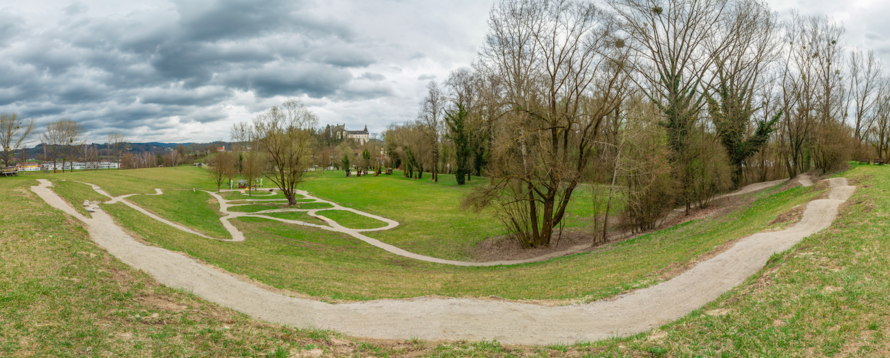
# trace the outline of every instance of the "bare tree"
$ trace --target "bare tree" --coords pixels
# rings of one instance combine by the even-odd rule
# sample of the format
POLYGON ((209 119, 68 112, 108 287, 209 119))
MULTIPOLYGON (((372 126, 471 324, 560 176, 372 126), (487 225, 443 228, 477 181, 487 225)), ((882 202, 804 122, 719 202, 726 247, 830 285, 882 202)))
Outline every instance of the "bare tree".
POLYGON ((641 78, 640 87, 662 111, 665 119, 662 125, 667 129, 668 143, 672 153, 673 171, 682 184, 687 213, 693 200, 691 164, 698 159, 690 150, 690 132, 694 130, 701 111, 706 103, 705 91, 710 88, 714 79, 712 71, 719 54, 729 46, 738 22, 725 20, 730 9, 730 0, 607 0, 622 21, 624 31, 627 35, 627 44, 638 58, 635 73, 641 78))
POLYGON ((869 140, 876 151, 878 155, 879 160, 883 160, 890 146, 890 84, 888 78, 882 78, 880 82, 878 97, 876 104, 874 120, 868 132, 867 132, 869 140))
POLYGON ((427 87, 427 95, 423 101, 421 107, 421 111, 418 117, 418 122, 422 124, 428 145, 431 150, 431 167, 432 181, 438 182, 439 151, 439 142, 445 115, 446 98, 435 81, 430 81, 427 87))
POLYGON ((253 126, 260 149, 268 160, 265 171, 265 176, 275 183, 287 197, 289 206, 296 206, 295 195, 295 188, 303 179, 304 171, 311 160, 314 148, 312 130, 317 124, 317 117, 301 103, 295 100, 289 100, 278 107, 274 107, 267 112, 254 119, 253 126))
POLYGON ((850 75, 849 96, 852 107, 852 121, 854 136, 857 141, 861 141, 865 139, 865 135, 872 123, 879 96, 879 82, 881 81, 882 69, 881 62, 877 59, 874 50, 869 50, 866 55, 860 50, 855 50, 850 53, 849 65, 850 75))
POLYGON ((708 96, 708 109, 718 137, 726 150, 733 169, 732 174, 733 185, 737 188, 741 184, 743 167, 746 161, 765 146, 783 113, 783 109, 776 109, 757 122, 754 118, 759 106, 764 109, 761 103, 765 103, 771 95, 768 79, 763 78, 770 74, 769 69, 776 62, 781 48, 778 35, 779 23, 775 14, 765 5, 752 0, 741 0, 733 3, 732 7, 727 13, 725 21, 729 23, 722 28, 733 33, 721 35, 730 38, 724 51, 712 51, 715 58, 716 78, 708 96))
POLYGON ((231 180, 235 173, 234 162, 234 156, 228 152, 221 152, 212 157, 209 162, 208 172, 211 178, 217 185, 219 193, 222 184, 227 180, 231 180))
POLYGON ((444 118, 448 129, 446 137, 450 139, 454 147, 455 162, 456 166, 455 176, 459 185, 463 185, 471 173, 471 161, 473 153, 478 151, 473 147, 482 144, 479 139, 483 138, 479 134, 482 122, 478 106, 478 77, 467 69, 460 69, 453 72, 446 83, 451 92, 449 96, 450 105, 446 108, 444 118))
MULTIPOLYGON (((106 147, 115 158, 120 162, 122 161, 122 157, 123 153, 127 151, 127 146, 126 137, 121 133, 113 132, 107 134, 107 138, 106 147)), ((119 169, 124 165, 119 165, 119 169)))
POLYGON ((252 196, 252 188, 255 182, 263 173, 263 157, 258 153, 257 136, 252 126, 247 122, 240 122, 233 125, 231 132, 231 138, 233 142, 233 150, 238 153, 240 160, 241 158, 239 167, 241 175, 249 183, 248 188, 248 194, 252 196))
POLYGON ((58 170, 57 164, 59 155, 66 140, 66 135, 64 123, 61 121, 54 121, 47 124, 47 128, 45 132, 41 134, 40 139, 46 151, 45 156, 52 158, 53 166, 53 173, 58 170))
POLYGON ((15 153, 29 137, 34 125, 34 119, 26 121, 15 113, 2 113, 0 116, 0 147, 2 151, 0 159, 4 166, 11 166, 15 153))
POLYGON ((493 123, 492 165, 488 168, 495 185, 483 188, 469 199, 478 208, 495 202, 503 222, 524 247, 549 247, 555 231, 564 218, 568 204, 593 154, 592 149, 604 118, 616 108, 628 93, 627 48, 613 36, 618 30, 609 15, 592 4, 578 1, 512 0, 503 2, 492 10, 489 20, 490 30, 483 50, 480 68, 504 80, 498 102, 512 109, 493 123))

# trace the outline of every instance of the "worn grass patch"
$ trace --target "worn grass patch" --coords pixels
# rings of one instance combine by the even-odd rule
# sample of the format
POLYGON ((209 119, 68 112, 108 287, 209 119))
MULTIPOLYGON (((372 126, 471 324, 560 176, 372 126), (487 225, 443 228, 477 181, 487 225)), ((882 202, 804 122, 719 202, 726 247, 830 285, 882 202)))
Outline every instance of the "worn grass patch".
POLYGON ((385 222, 348 211, 342 210, 325 210, 321 211, 317 211, 316 214, 323 216, 336 222, 345 227, 355 229, 373 229, 388 226, 385 222))

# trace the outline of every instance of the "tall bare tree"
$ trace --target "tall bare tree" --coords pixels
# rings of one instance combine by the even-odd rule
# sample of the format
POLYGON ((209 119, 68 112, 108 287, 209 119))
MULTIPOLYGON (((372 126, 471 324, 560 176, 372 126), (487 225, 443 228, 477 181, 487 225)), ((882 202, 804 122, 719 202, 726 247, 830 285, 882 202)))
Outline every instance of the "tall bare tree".
MULTIPOLYGON (((126 137, 121 133, 116 132, 112 132, 107 134, 107 138, 106 147, 109 151, 109 155, 110 154, 120 162, 122 158, 123 153, 127 151, 127 146, 126 137)), ((119 165, 119 169, 124 166, 119 165)))
POLYGON ((314 147, 312 131, 317 124, 317 117, 301 103, 295 100, 290 100, 279 106, 274 107, 265 113, 258 116, 254 119, 253 126, 260 150, 268 160, 265 172, 265 176, 275 183, 287 197, 289 206, 296 206, 295 193, 295 188, 303 179, 304 171, 311 161, 314 147))
POLYGON ((248 187, 248 194, 252 196, 252 189, 254 182, 263 174, 263 157, 258 153, 257 136, 252 126, 247 122, 240 122, 233 125, 231 132, 231 138, 233 142, 233 149, 241 159, 239 167, 241 176, 251 184, 248 187))
POLYGON ((34 124, 34 120, 32 119, 26 121, 15 113, 2 113, 0 116, 0 149, 2 149, 2 153, 0 153, 0 162, 2 162, 2 166, 10 166, 14 158, 16 151, 21 148, 23 143, 30 137, 34 124))
POLYGON ((641 78, 639 86, 662 111, 665 119, 662 124, 667 129, 668 141, 672 154, 673 168, 684 189, 684 197, 688 212, 693 199, 691 165, 697 159, 689 149, 691 136, 701 112, 706 103, 705 91, 710 88, 714 79, 713 68, 719 54, 729 46, 738 22, 725 20, 731 7, 730 0, 607 0, 622 22, 622 28, 627 35, 627 44, 637 57, 635 74, 641 78))
POLYGON ((477 77, 467 69, 460 69, 453 72, 446 83, 451 93, 449 97, 450 105, 446 107, 444 119, 448 129, 446 137, 450 139, 454 146, 455 162, 456 166, 455 175, 458 185, 464 185, 471 172, 470 166, 472 154, 477 151, 472 147, 479 144, 477 132, 480 123, 477 105, 477 77))
POLYGON ((438 182, 439 151, 439 145, 445 114, 446 99, 444 94, 435 81, 430 81, 427 87, 427 95, 424 99, 421 106, 421 111, 418 117, 418 121, 423 127, 426 140, 431 151, 431 175, 434 182, 438 182))
POLYGON ((875 110, 875 118, 867 134, 872 145, 876 151, 880 160, 885 160, 887 151, 890 147, 890 82, 887 78, 882 78, 875 110))
POLYGON ((724 50, 712 52, 716 59, 715 66, 715 80, 708 96, 709 112, 718 136, 726 151, 733 169, 732 182, 736 188, 740 185, 743 167, 746 161, 765 146, 783 113, 781 108, 759 120, 755 120, 755 115, 771 95, 771 88, 764 85, 765 77, 771 74, 770 69, 777 59, 781 48, 778 35, 780 29, 777 17, 766 5, 752 0, 741 0, 733 3, 724 21, 729 23, 722 28, 733 33, 720 35, 730 39, 724 50), (748 129, 754 124, 753 132, 748 129))
MULTIPOLYGON (((48 122, 46 130, 40 137, 41 142, 45 149, 45 156, 50 157, 52 158, 53 166, 53 170, 55 173, 58 169, 57 165, 59 157, 63 150, 63 147, 66 143, 67 135, 64 120, 48 122)), ((44 159, 49 160, 49 158, 44 159)))
POLYGON ((851 113, 854 136, 857 141, 865 140, 865 135, 873 121, 879 94, 879 86, 882 79, 882 65, 876 56, 874 50, 869 50, 866 55, 860 50, 855 50, 850 53, 849 64, 850 76, 849 94, 852 113, 851 113))
POLYGON ((578 1, 542 0, 509 0, 502 2, 492 10, 489 19, 489 32, 483 49, 480 68, 499 77, 504 81, 498 101, 511 109, 493 125, 492 164, 489 169, 495 184, 485 188, 470 199, 479 208, 495 202, 501 218, 523 247, 548 247, 556 229, 565 217, 567 206, 593 154, 592 149, 604 118, 617 107, 628 93, 627 47, 613 35, 618 31, 613 20, 607 13, 590 3, 578 1))
POLYGON ((208 173, 213 181, 217 184, 218 192, 220 191, 222 183, 226 182, 227 180, 231 180, 235 173, 235 166, 234 156, 229 152, 221 152, 212 157, 209 162, 208 173))

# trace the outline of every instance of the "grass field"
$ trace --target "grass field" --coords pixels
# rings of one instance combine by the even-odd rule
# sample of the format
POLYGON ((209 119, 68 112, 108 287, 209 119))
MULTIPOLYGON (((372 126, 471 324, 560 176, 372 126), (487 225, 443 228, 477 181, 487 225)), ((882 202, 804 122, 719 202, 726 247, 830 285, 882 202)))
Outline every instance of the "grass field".
MULTIPOLYGON (((453 175, 441 174, 439 183, 433 183, 427 179, 417 180, 404 178, 399 171, 391 175, 353 177, 347 178, 340 172, 329 171, 323 174, 319 172, 311 173, 300 187, 315 196, 338 203, 343 206, 363 211, 398 221, 400 226, 391 230, 369 233, 369 236, 419 254, 455 260, 473 260, 472 253, 478 243, 489 237, 507 234, 501 222, 489 211, 476 214, 461 207, 461 201, 475 186, 489 183, 486 178, 474 178, 464 186, 458 186, 453 175)), ((579 227, 587 224, 579 218, 588 217, 594 209, 591 191, 587 186, 576 191, 567 216, 566 227, 579 227)))
MULTIPOLYGON (((407 354, 433 357, 546 356, 889 356, 890 310, 885 298, 890 296, 890 263, 886 252, 890 251, 890 167, 862 166, 840 175, 851 179, 857 190, 831 228, 810 237, 786 253, 774 256, 763 270, 717 300, 683 318, 651 332, 627 338, 599 342, 538 347, 505 346, 495 342, 353 342, 346 351, 337 341, 347 339, 329 332, 303 331, 257 322, 239 314, 205 302, 185 292, 167 289, 140 272, 128 268, 91 243, 79 225, 46 205, 27 190, 37 175, 5 179, 0 194, 11 215, 0 216, 0 356, 106 356, 283 356, 320 348, 334 356, 394 356, 407 354)), ((631 257, 624 251, 639 246, 636 255, 690 257, 741 230, 732 224, 768 227, 774 216, 819 194, 816 190, 800 188, 778 193, 773 188, 771 197, 761 192, 751 208, 734 213, 717 223, 692 222, 672 230, 623 243, 599 254, 576 255, 546 263, 509 268, 454 270, 446 273, 457 286, 472 274, 522 284, 525 273, 549 266, 561 267, 566 275, 572 275, 574 260, 595 267, 594 257, 611 252, 620 259, 631 257), (720 239, 701 239, 689 234, 712 232, 720 239)), ((343 260, 344 269, 335 264, 304 272, 307 279, 320 274, 332 281, 349 273, 375 269, 378 275, 393 275, 392 280, 405 279, 399 268, 448 270, 441 266, 414 264, 391 257, 388 267, 362 267, 361 259, 348 260, 335 251, 363 254, 361 242, 353 244, 350 237, 333 237, 253 218, 244 218, 236 225, 261 233, 269 248, 284 248, 328 256, 319 261, 293 256, 305 269, 317 262, 343 260)), ((132 219, 140 234, 175 248, 201 241, 147 222, 122 204, 106 205, 105 209, 119 211, 118 220, 132 219)), ((71 199, 89 194, 86 190, 56 188, 71 199)), ((254 256, 246 249, 231 251, 247 263, 254 256)), ((264 270, 290 272, 285 262, 264 270)), ((610 278, 588 272, 592 279, 577 285, 610 278)), ((315 291, 321 297, 339 289, 330 287, 315 291)), ((651 267, 650 259, 636 257, 636 264, 651 267)), ((436 291, 442 277, 433 277, 430 291, 436 291)), ((216 247, 193 245, 201 249, 220 250, 216 247)), ((267 258, 266 262, 288 257, 284 255, 267 258)), ((657 270, 648 279, 657 280, 657 270)), ((537 284, 544 286, 558 279, 537 284)), ((376 251, 364 248, 369 255, 376 251)))
MULTIPOLYGON (((249 237, 244 243, 215 242, 165 227, 123 205, 107 205, 106 210, 114 215, 119 223, 145 240, 173 250, 180 251, 235 273, 242 274, 275 287, 305 293, 325 299, 359 300, 413 297, 433 294, 457 297, 484 297, 494 295, 510 299, 536 299, 590 301, 658 282, 722 244, 769 227, 771 220, 795 206, 806 202, 820 193, 812 188, 795 188, 780 193, 774 188, 757 194, 757 200, 749 207, 730 214, 719 220, 694 221, 671 229, 646 235, 592 252, 550 260, 546 262, 508 267, 462 268, 417 262, 389 254, 345 235, 261 219, 242 218, 231 221, 249 237)), ((323 178, 306 182, 311 193, 313 185, 357 202, 342 203, 354 207, 368 206, 370 213, 393 209, 379 203, 380 193, 369 189, 350 193, 345 189, 337 190, 338 181, 333 178, 327 182, 323 178)), ((401 185, 415 191, 452 191, 456 186, 431 184, 394 177, 384 178, 367 177, 368 181, 353 186, 381 187, 396 190, 401 185)), ((418 227, 401 233, 430 232, 480 220, 478 215, 443 209, 446 213, 437 218, 453 217, 456 222, 448 222, 424 229, 418 227)), ((409 219, 404 225, 420 225, 410 220, 426 222, 431 219, 409 219)), ((395 196, 394 206, 402 204, 401 196, 395 196)), ((451 201, 460 197, 450 193, 451 201)), ((443 239, 441 245, 454 244, 443 239)), ((490 219, 483 225, 492 225, 490 219)))
POLYGON ((81 183, 66 180, 64 181, 59 180, 54 183, 54 190, 69 201, 69 203, 80 213, 87 217, 91 217, 91 215, 86 211, 82 205, 84 201, 96 201, 103 202, 110 199, 109 198, 98 193, 90 187, 81 183))
POLYGON ((263 214, 261 215, 289 220, 296 220, 308 223, 320 225, 326 225, 326 222, 320 219, 310 216, 309 216, 307 212, 282 212, 278 213, 271 213, 263 214))
MULTIPOLYGON (((239 192, 223 192, 219 193, 224 199, 229 200, 236 200, 259 199, 286 199, 284 195, 278 191, 274 192, 274 195, 269 195, 269 191, 261 191, 259 192, 255 191, 251 194, 242 194, 239 192)), ((295 199, 301 199, 303 195, 295 194, 295 199)))
POLYGON ((306 199, 297 200, 296 206, 288 207, 286 203, 274 203, 254 204, 234 206, 228 208, 228 211, 233 212, 238 212, 253 213, 266 210, 285 209, 289 208, 294 209, 325 209, 334 207, 331 204, 319 202, 311 202, 314 200, 306 199))
MULTIPOLYGON (((161 286, 146 274, 128 267, 94 244, 79 223, 47 205, 27 188, 36 183, 37 175, 26 175, 20 178, 0 178, 0 201, 3 213, 0 217, 0 357, 145 356, 208 356, 283 357, 313 350, 331 355, 398 355, 405 350, 394 343, 383 347, 370 342, 355 341, 332 332, 296 329, 257 321, 237 312, 207 302, 186 292, 161 286)), ((91 196, 74 185, 69 186, 70 181, 58 183, 56 190, 73 195, 91 196)))
POLYGON ((316 212, 316 214, 323 216, 336 222, 345 227, 355 229, 371 229, 383 227, 387 225, 385 222, 348 211, 338 210, 325 210, 316 212))
POLYGON ((223 239, 231 239, 231 235, 222 225, 219 219, 222 215, 218 210, 218 203, 212 196, 202 191, 182 190, 168 190, 162 195, 139 195, 130 197, 126 199, 141 207, 150 211, 164 218, 194 229, 211 237, 223 239))

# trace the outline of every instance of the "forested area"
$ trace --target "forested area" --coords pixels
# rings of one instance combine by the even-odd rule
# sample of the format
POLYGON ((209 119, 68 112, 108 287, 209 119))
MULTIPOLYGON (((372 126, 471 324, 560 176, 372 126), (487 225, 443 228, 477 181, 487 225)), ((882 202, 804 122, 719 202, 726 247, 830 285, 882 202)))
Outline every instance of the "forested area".
POLYGON ((621 221, 635 231, 649 229, 673 207, 704 207, 715 195, 749 183, 796 176, 807 171, 829 172, 843 167, 850 159, 883 161, 887 157, 890 126, 890 87, 874 51, 844 45, 844 27, 828 18, 793 15, 782 19, 765 4, 751 0, 610 0, 601 5, 585 1, 535 0, 505 0, 493 8, 488 19, 489 32, 476 60, 440 83, 431 81, 415 121, 390 126, 385 134, 386 151, 407 176, 421 179, 424 173, 451 172, 461 184, 475 176, 485 176, 491 185, 480 187, 466 202, 475 208, 494 207, 525 247, 548 246, 574 192, 592 187, 608 202, 620 191, 627 199, 621 221))

